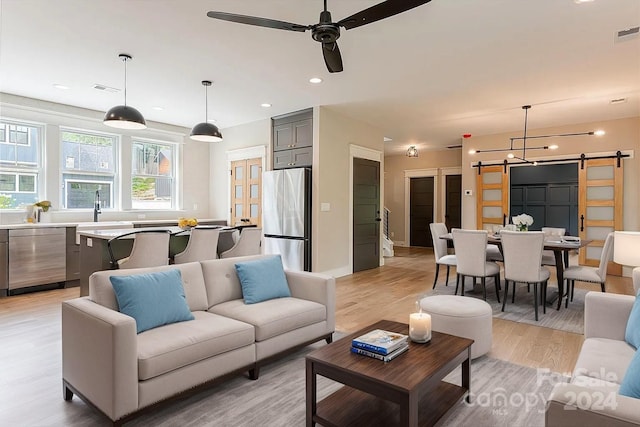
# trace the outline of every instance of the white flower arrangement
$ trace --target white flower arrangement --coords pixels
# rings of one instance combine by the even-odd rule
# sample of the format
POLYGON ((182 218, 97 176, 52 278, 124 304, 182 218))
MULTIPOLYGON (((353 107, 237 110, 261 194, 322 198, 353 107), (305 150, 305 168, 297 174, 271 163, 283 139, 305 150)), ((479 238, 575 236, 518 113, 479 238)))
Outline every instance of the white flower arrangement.
POLYGON ((533 217, 527 214, 524 214, 524 213, 517 216, 512 217, 512 220, 513 224, 517 226, 518 230, 522 231, 526 231, 530 225, 531 226, 534 222, 533 217))

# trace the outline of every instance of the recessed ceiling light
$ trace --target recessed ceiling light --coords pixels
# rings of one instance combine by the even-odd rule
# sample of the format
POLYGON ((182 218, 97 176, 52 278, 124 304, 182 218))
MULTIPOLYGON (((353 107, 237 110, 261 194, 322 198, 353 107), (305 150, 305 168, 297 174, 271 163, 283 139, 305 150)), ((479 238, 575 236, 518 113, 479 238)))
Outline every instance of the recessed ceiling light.
POLYGON ((392 138, 386 137, 387 136, 383 137, 383 142, 391 142, 392 140, 392 138))
POLYGON ((114 93, 120 92, 120 89, 115 88, 100 84, 94 84, 92 87, 97 90, 109 92, 114 93))
POLYGON ((217 123, 218 121, 217 119, 213 118, 209 119, 206 121, 212 123, 217 123))
POLYGON ((70 87, 62 84, 53 84, 54 87, 61 90, 66 90, 70 89, 70 87))
POLYGON ((555 144, 553 144, 548 147, 551 150, 555 150, 559 148, 559 146, 555 144))
POLYGON ((153 106, 152 109, 159 111, 165 110, 164 109, 164 108, 160 106, 153 106))
POLYGON ((310 83, 317 84, 321 83, 323 81, 322 78, 316 77, 312 77, 314 78, 310 78, 309 81, 310 83))
POLYGON ((268 103, 264 103, 260 104, 262 106, 260 107, 267 108, 268 108, 272 106, 272 104, 268 103))
POLYGON ((606 132, 603 130, 596 130, 594 133, 594 135, 598 136, 602 136, 605 135, 606 132))
POLYGON ((579 4, 591 2, 595 1, 593 0, 574 0, 574 3, 579 4))

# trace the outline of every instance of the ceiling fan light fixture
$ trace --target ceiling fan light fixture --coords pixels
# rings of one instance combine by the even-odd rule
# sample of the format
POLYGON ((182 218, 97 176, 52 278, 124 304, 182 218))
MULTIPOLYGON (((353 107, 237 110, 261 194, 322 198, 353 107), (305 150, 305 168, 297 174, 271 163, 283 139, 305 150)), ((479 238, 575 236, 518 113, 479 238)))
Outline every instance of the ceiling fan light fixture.
POLYGON ((207 91, 208 87, 212 85, 212 81, 205 80, 201 82, 205 89, 205 121, 194 126, 191 131, 190 138, 197 141, 206 142, 219 142, 223 140, 222 134, 221 133, 217 126, 207 121, 208 113, 208 95, 207 91))
POLYGON ((417 146, 411 146, 409 147, 406 153, 406 156, 409 157, 418 157, 418 151, 416 147, 417 146))
POLYGON ((108 126, 121 129, 138 130, 147 128, 146 122, 142 114, 136 109, 127 105, 127 83, 126 62, 133 58, 127 54, 119 54, 119 58, 125 63, 124 84, 124 105, 119 105, 112 108, 106 113, 102 123, 108 126))

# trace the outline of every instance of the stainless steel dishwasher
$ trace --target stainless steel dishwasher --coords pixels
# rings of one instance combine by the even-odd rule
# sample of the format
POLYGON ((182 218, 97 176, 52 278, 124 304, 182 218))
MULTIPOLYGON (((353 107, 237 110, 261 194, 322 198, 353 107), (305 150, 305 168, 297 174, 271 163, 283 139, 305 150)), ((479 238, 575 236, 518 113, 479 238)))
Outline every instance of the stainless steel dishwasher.
POLYGON ((62 227, 43 227, 41 228, 33 228, 9 230, 9 284, 8 289, 9 293, 20 288, 66 281, 66 229, 62 227))

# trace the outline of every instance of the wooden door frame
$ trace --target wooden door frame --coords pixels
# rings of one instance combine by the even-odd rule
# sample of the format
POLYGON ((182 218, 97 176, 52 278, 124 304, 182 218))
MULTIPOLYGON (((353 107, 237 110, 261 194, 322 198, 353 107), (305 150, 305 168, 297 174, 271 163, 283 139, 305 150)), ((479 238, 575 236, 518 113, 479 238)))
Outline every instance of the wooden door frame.
MULTIPOLYGON (((380 202, 379 211, 383 212, 384 198, 384 152, 366 147, 350 144, 349 147, 349 217, 348 228, 349 274, 353 274, 353 220, 354 216, 353 212, 354 198, 353 190, 354 158, 360 158, 378 162, 380 165, 379 189, 380 187, 380 202)), ((382 254, 382 249, 383 239, 380 237, 379 242, 380 266, 384 265, 384 258, 382 254)), ((383 236, 382 221, 379 224, 380 230, 380 236, 383 236)))
MULTIPOLYGON (((441 183, 441 200, 438 201, 441 202, 441 217, 439 218, 440 222, 445 222, 446 209, 447 203, 446 196, 447 198, 446 185, 446 177, 449 175, 460 175, 462 179, 462 167, 445 167, 440 169, 441 183)), ((461 203, 461 212, 460 214, 461 220, 463 216, 462 201, 465 198, 462 198, 461 203)), ((434 217, 434 221, 438 221, 438 218, 434 217)), ((462 187, 460 192, 463 192, 462 187)))
POLYGON ((410 246, 410 182, 411 178, 433 177, 434 179, 433 189, 434 195, 433 215, 434 221, 436 221, 439 204, 439 168, 430 168, 426 169, 404 170, 404 191, 405 231, 404 229, 405 241, 403 246, 410 246))
MULTIPOLYGON (((227 159, 227 170, 230 171, 232 162, 242 160, 257 158, 261 158, 262 167, 262 171, 266 171, 266 146, 262 145, 233 150, 229 150, 225 152, 227 159)), ((230 202, 231 196, 230 192, 231 186, 231 175, 227 172, 227 183, 226 187, 228 192, 225 200, 228 224, 232 225, 233 218, 231 216, 231 209, 230 202)), ((262 218, 259 223, 263 223, 262 218)))

